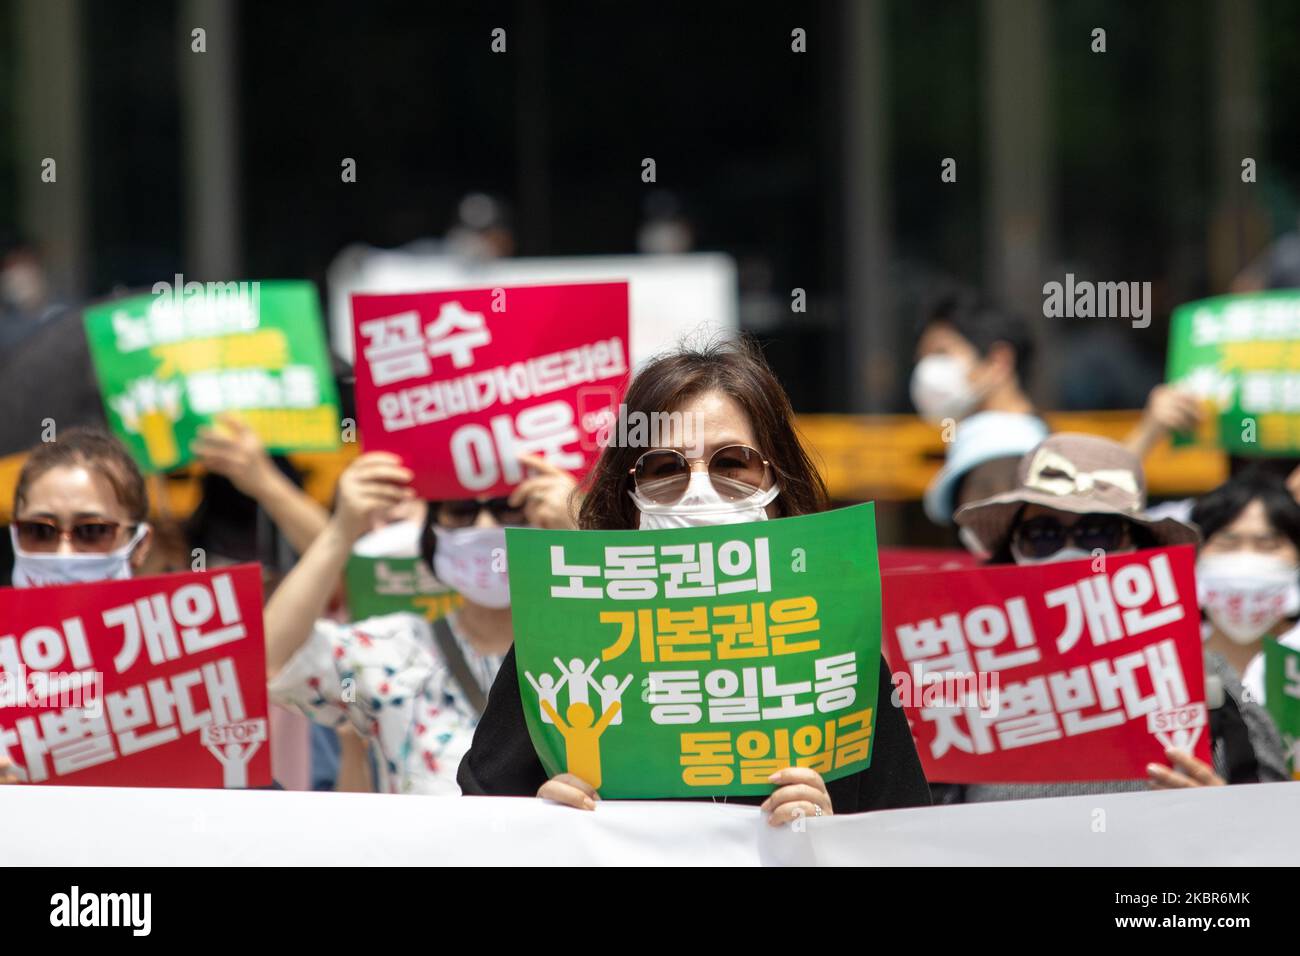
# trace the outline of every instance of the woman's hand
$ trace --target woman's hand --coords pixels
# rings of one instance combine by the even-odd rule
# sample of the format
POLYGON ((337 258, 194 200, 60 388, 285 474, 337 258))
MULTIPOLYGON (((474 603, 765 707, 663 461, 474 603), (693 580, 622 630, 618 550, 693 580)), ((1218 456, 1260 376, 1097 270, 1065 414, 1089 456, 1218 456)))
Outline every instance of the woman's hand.
POLYGON ((1139 423, 1125 440, 1126 447, 1140 457, 1144 457, 1171 432, 1193 432, 1203 421, 1205 413, 1201 400, 1186 390, 1177 386, 1162 384, 1154 387, 1150 393, 1139 423))
POLYGON ((373 452, 362 455, 352 462, 340 477, 336 492, 336 506, 333 521, 346 540, 353 542, 369 529, 377 514, 413 497, 414 491, 407 486, 414 476, 412 472, 401 464, 401 460, 397 455, 387 452, 373 452))
POLYGON ((768 823, 773 826, 780 826, 801 817, 824 816, 833 815, 832 803, 822 777, 815 770, 805 767, 787 767, 771 775, 768 780, 778 788, 762 805, 760 809, 771 814, 768 823))
POLYGON ((523 507, 530 526, 555 530, 571 530, 577 527, 574 493, 577 484, 574 478, 562 469, 535 455, 519 455, 520 462, 532 470, 533 474, 514 489, 509 498, 511 507, 523 507))
POLYGON ((1162 384, 1154 387, 1149 396, 1143 416, 1152 427, 1166 432, 1175 431, 1182 432, 1194 430, 1204 418, 1204 411, 1201 401, 1192 393, 1173 385, 1162 384))
POLYGON ((279 473, 256 432, 246 423, 234 415, 227 414, 218 418, 216 426, 206 426, 199 429, 197 438, 191 446, 199 462, 212 472, 226 477, 241 493, 258 500, 279 473))
POLYGON ((1211 766, 1188 753, 1174 748, 1167 748, 1165 752, 1166 758, 1175 766, 1176 770, 1154 763, 1148 764, 1147 769, 1150 786, 1154 789, 1167 789, 1226 785, 1226 781, 1217 774, 1211 766))
POLYGON ((539 788, 537 797, 580 809, 594 810, 600 798, 596 790, 585 781, 571 773, 561 773, 550 779, 539 788))
POLYGON ((0 757, 0 785, 13 784, 17 784, 22 782, 17 770, 10 759, 6 757, 0 757))

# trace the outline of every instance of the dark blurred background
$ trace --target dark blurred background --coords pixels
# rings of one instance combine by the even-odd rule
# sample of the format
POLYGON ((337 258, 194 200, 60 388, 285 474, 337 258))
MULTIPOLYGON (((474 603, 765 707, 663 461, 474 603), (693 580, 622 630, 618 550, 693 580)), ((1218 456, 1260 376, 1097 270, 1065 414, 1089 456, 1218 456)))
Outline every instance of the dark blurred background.
POLYGON ((1300 114, 1300 5, 1290 0, 1148 0, 1144 2, 874 0, 810 3, 714 2, 317 2, 0 0, 0 231, 38 250, 56 302, 72 303, 183 273, 187 279, 323 276, 330 261, 349 242, 394 246, 447 232, 463 194, 482 189, 510 203, 519 256, 634 253, 651 192, 669 192, 692 229, 695 249, 730 253, 739 265, 741 324, 761 334, 798 411, 904 411, 918 304, 940 278, 966 280, 1034 317, 1041 348, 1032 391, 1045 408, 1136 408, 1161 376, 1168 311, 1179 302, 1228 290, 1234 276, 1280 233, 1295 230, 1300 163, 1293 118, 1300 114), (1153 282, 1156 318, 1149 330, 1093 319, 1043 321, 1041 284, 1069 272, 1088 279, 1153 282), (1258 182, 1241 183, 1242 158, 1256 159, 1258 182), (357 160, 357 183, 340 182, 343 158, 357 160), (957 160, 957 183, 940 182, 943 158, 957 160), (57 183, 41 182, 43 158, 57 159, 57 183), (641 182, 644 157, 657 161, 657 184, 641 182), (807 312, 790 310, 792 289, 807 290, 807 312), (506 53, 491 52, 491 30, 506 29, 506 53), (191 52, 193 28, 205 29, 206 53, 191 52), (806 30, 806 53, 792 52, 793 29, 806 30), (1105 29, 1106 52, 1092 52, 1094 28, 1105 29))

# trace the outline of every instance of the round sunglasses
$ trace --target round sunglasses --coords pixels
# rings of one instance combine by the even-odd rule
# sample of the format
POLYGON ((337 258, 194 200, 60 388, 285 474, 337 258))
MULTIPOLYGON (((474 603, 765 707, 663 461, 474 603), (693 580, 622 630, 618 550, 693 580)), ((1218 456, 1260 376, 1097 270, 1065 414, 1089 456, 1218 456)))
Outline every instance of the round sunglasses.
POLYGON ((18 519, 13 522, 19 546, 26 552, 50 553, 58 550, 61 540, 69 540, 75 549, 82 552, 105 553, 114 550, 122 523, 105 519, 86 519, 77 521, 65 528, 53 520, 41 519, 18 519))
MULTIPOLYGON (((717 449, 707 460, 708 477, 717 494, 725 501, 740 501, 772 486, 771 464, 754 448, 740 443, 717 449)), ((648 501, 658 504, 674 504, 684 496, 690 483, 693 461, 705 461, 701 458, 689 459, 675 450, 661 449, 643 453, 629 471, 638 493, 648 501)))

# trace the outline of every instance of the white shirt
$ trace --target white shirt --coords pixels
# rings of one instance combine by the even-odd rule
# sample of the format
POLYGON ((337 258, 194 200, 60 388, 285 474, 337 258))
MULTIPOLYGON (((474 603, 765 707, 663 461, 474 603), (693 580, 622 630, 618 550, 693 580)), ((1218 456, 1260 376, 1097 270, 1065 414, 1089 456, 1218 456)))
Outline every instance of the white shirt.
MULTIPOLYGON (((459 796, 456 774, 461 759, 469 749, 478 717, 442 656, 429 622, 417 614, 395 613, 348 624, 318 619, 311 636, 268 685, 274 701, 298 709, 315 722, 334 727, 347 720, 371 745, 376 755, 380 792, 459 796)), ((454 613, 446 618, 471 672, 486 693, 494 680, 505 655, 479 655, 462 635, 454 613)))

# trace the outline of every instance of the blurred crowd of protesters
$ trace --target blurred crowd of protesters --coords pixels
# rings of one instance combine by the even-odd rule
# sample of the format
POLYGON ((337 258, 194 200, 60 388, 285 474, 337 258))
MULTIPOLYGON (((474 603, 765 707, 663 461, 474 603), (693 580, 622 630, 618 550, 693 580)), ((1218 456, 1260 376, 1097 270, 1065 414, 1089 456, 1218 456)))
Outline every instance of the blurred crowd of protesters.
MULTIPOLYGON (((629 412, 692 412, 704 426, 702 459, 677 461, 679 489, 672 501, 655 495, 637 467, 644 450, 610 446, 582 484, 538 457, 522 458, 528 477, 503 498, 421 501, 409 489, 412 474, 395 455, 376 452, 356 457, 339 478, 331 511, 307 496, 288 462, 270 457, 251 428, 232 416, 201 433, 194 450, 206 471, 202 501, 182 529, 150 527, 146 482, 117 440, 93 429, 69 429, 29 452, 12 501, 13 585, 35 587, 187 568, 190 548, 204 548, 209 567, 250 560, 263 562, 272 586, 265 611, 266 674, 272 700, 312 721, 311 786, 396 793, 533 795, 588 809, 600 798, 588 783, 568 773, 549 778, 534 751, 524 720, 514 657, 510 593, 504 575, 489 568, 508 526, 610 530, 731 523, 819 512, 830 506, 822 476, 798 436, 789 399, 755 344, 737 338, 661 355, 634 375, 624 398, 629 412), (352 621, 342 595, 341 574, 352 555, 421 558, 436 578, 463 598, 456 610, 435 622, 408 612, 352 621), (732 458, 738 493, 720 496, 706 465, 719 449, 732 458)), ((1024 320, 965 291, 939 295, 920 318, 910 389, 916 412, 939 427, 955 422, 944 465, 924 495, 925 514, 988 565, 1027 565, 1176 544, 1198 545, 1197 575, 1247 595, 1260 582, 1291 581, 1293 598, 1271 619, 1246 625, 1226 607, 1202 608, 1212 764, 1171 748, 1145 781, 1059 784, 928 785, 902 710, 890 701, 890 670, 881 657, 873 758, 868 769, 829 783, 809 767, 789 767, 775 775, 770 796, 732 800, 763 805, 776 825, 803 814, 849 813, 891 807, 1281 780, 1285 775, 1282 739, 1261 705, 1260 648, 1268 636, 1300 647, 1300 516, 1290 462, 1233 461, 1229 481, 1200 498, 1149 512, 1142 458, 1175 430, 1194 428, 1203 413, 1195 399, 1165 384, 1152 390, 1139 424, 1124 443, 1086 434, 1052 433, 1029 396, 1034 340, 1024 320), (1101 483, 1075 482, 1076 475, 1099 471, 1115 478, 1101 483)), ((12 239, 0 251, 0 339, 46 318, 52 306, 36 249, 12 239)), ((467 256, 509 256, 514 248, 507 208, 489 196, 467 196, 446 243, 467 256)), ((1300 236, 1287 236, 1239 279, 1242 289, 1300 285, 1300 236)), ((690 248, 691 228, 678 203, 662 198, 651 207, 640 241, 647 252, 690 248)), ((19 779, 13 766, 0 769, 8 783, 19 779)))

